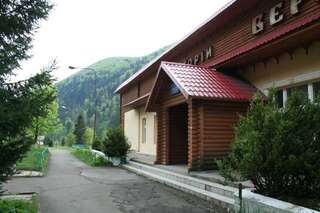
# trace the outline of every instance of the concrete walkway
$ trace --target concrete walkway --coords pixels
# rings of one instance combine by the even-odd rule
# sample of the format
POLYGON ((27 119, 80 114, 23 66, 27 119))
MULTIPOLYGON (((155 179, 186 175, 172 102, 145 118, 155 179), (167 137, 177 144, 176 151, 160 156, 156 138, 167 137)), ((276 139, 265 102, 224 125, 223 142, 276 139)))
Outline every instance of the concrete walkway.
POLYGON ((121 212, 126 213, 190 213, 216 212, 209 203, 200 199, 138 176, 125 170, 117 168, 93 168, 86 165, 74 157, 67 150, 51 150, 51 155, 48 173, 45 177, 35 178, 15 178, 7 183, 4 187, 11 192, 38 192, 40 196, 41 213, 82 213, 101 213, 117 213, 121 212))

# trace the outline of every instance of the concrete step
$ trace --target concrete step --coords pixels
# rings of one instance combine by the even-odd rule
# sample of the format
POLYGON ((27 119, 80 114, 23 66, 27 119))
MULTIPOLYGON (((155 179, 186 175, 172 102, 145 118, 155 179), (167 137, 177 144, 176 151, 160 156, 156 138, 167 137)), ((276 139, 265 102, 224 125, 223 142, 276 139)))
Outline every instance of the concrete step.
POLYGON ((230 211, 233 211, 235 202, 234 197, 234 193, 239 191, 235 188, 231 187, 195 178, 185 175, 179 174, 169 171, 162 169, 157 168, 143 164, 135 162, 129 161, 129 163, 122 166, 126 169, 133 172, 147 177, 175 188, 195 195, 207 200, 211 201, 217 205, 222 207, 230 211))

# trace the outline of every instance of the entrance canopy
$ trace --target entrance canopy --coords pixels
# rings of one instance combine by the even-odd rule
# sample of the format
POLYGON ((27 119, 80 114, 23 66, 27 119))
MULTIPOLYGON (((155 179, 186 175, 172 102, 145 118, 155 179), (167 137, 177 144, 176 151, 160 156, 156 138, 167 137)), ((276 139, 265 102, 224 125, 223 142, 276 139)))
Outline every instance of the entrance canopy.
POLYGON ((248 102, 257 90, 250 84, 230 76, 224 74, 213 69, 202 66, 169 62, 162 62, 157 74, 155 81, 147 102, 146 109, 148 112, 152 109, 160 90, 162 79, 167 75, 178 88, 185 98, 187 100, 191 98, 198 99, 202 99, 226 101, 248 102))

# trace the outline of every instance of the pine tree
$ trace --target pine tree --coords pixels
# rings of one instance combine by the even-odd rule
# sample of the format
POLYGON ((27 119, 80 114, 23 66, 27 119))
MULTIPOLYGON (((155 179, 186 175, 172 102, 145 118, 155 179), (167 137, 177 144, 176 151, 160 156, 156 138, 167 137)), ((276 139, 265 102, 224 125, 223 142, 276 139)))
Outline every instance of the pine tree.
POLYGON ((75 144, 83 145, 85 144, 84 137, 86 129, 84 118, 82 113, 81 112, 78 116, 77 121, 75 125, 74 133, 75 137, 75 144))

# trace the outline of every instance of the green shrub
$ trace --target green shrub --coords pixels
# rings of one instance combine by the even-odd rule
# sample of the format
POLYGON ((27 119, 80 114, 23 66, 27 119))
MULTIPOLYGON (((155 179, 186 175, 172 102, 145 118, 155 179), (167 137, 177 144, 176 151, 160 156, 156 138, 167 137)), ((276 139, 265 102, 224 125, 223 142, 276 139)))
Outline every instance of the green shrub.
POLYGON ((309 102, 303 95, 297 92, 293 92, 289 99, 285 108, 278 108, 274 101, 275 99, 272 91, 268 102, 263 101, 261 96, 258 95, 252 100, 249 111, 247 116, 242 118, 236 128, 236 137, 230 156, 218 163, 220 167, 221 174, 228 178, 233 178, 237 172, 252 181, 257 191, 268 196, 279 197, 285 196, 300 197, 320 197, 320 100, 316 100, 314 104, 309 102))
POLYGON ((108 129, 106 134, 106 138, 102 141, 103 151, 108 157, 118 157, 122 158, 126 157, 128 152, 129 152, 130 146, 128 143, 128 141, 123 132, 121 128, 111 128, 109 129, 108 129))
POLYGON ((98 139, 97 138, 93 141, 92 145, 92 149, 100 151, 102 151, 102 142, 98 139))
POLYGON ((88 149, 74 149, 72 152, 73 156, 74 155, 82 161, 91 166, 103 166, 112 165, 112 163, 106 160, 102 157, 101 156, 97 156, 88 149))
POLYGON ((51 138, 47 137, 45 137, 44 141, 44 145, 51 147, 53 147, 53 140, 51 138))

